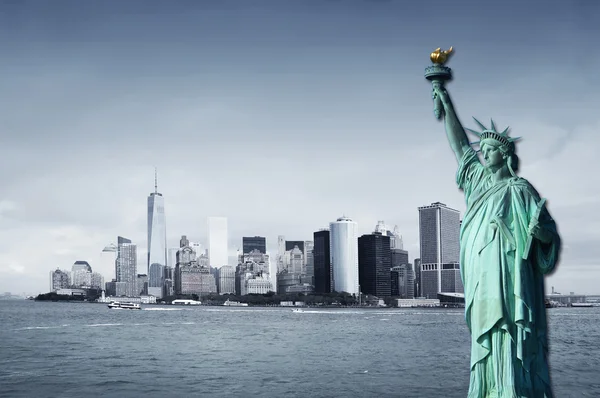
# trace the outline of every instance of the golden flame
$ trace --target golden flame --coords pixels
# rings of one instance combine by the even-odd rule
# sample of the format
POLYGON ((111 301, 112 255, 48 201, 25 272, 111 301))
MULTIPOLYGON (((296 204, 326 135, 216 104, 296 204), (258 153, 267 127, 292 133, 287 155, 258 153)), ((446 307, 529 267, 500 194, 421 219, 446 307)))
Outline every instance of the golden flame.
POLYGON ((438 48, 430 54, 430 58, 433 63, 442 65, 442 64, 446 63, 453 51, 453 47, 451 47, 447 50, 441 50, 441 48, 438 48))

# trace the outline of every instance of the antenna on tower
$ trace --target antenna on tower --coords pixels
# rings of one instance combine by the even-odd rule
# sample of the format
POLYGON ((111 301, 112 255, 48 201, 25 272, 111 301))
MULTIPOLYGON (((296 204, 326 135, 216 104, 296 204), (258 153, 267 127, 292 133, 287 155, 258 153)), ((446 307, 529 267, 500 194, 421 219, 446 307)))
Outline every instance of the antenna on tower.
POLYGON ((155 193, 157 193, 157 167, 155 167, 155 193))

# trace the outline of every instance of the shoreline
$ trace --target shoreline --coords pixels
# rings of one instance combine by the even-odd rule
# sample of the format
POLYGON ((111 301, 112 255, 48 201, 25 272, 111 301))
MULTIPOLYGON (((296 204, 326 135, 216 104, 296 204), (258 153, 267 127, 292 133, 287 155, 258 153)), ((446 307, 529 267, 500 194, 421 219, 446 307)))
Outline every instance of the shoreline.
MULTIPOLYGON (((403 307, 364 306, 348 306, 332 305, 304 306, 294 306, 274 304, 270 305, 250 304, 247 306, 228 306, 221 304, 205 304, 193 305, 160 303, 141 303, 139 304, 145 307, 155 306, 162 307, 212 307, 235 308, 268 308, 297 309, 308 309, 312 310, 323 309, 350 309, 373 310, 389 310, 432 309, 443 309, 447 310, 464 309, 464 306, 425 306, 403 307)), ((100 304, 107 305, 108 303, 94 301, 74 300, 33 300, 36 302, 69 303, 94 304, 100 304)), ((124 298, 123 302, 127 302, 127 298, 124 298)))

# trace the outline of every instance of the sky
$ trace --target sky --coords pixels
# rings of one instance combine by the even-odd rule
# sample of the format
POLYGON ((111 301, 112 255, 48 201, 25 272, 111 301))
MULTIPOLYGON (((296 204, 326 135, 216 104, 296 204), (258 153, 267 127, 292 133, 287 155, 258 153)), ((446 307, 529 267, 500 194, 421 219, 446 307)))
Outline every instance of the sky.
POLYGON ((422 76, 432 50, 454 46, 455 52, 449 63, 455 79, 447 86, 464 127, 476 128, 472 115, 487 124, 492 117, 500 129, 510 125, 512 135, 523 137, 516 148, 521 161, 520 173, 546 198, 563 240, 562 259, 546 285, 562 293, 600 294, 600 187, 594 175, 600 168, 600 100, 599 3, 591 1, 493 1, 315 0, 93 1, 2 1, 0 6, 0 292, 36 294, 49 291, 49 272, 57 268, 70 269, 75 260, 85 260, 108 281, 114 277, 114 267, 99 258, 101 249, 121 235, 138 244, 139 267, 146 269, 147 197, 154 189, 154 168, 158 168, 158 189, 165 197, 168 247, 177 247, 181 234, 196 242, 207 243, 207 216, 227 216, 231 262, 243 236, 265 235, 270 252, 275 254, 278 234, 290 240, 311 240, 312 234, 344 214, 358 223, 359 234, 371 233, 379 219, 399 227, 411 260, 419 256, 418 207, 439 201, 464 213, 464 197, 455 184, 456 161, 446 139, 443 124, 433 117, 430 83, 422 76))

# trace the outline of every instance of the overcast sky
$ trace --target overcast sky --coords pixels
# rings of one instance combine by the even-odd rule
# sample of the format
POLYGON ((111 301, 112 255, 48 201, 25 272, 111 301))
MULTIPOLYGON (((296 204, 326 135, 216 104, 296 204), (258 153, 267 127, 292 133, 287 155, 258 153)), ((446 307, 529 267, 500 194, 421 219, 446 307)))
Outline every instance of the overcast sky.
POLYGON ((175 248, 181 236, 207 244, 206 217, 228 216, 230 255, 240 246, 242 236, 266 235, 269 248, 275 254, 278 234, 290 240, 312 240, 312 233, 344 214, 358 222, 360 234, 371 232, 379 219, 399 227, 411 260, 419 256, 417 207, 439 201, 464 212, 464 197, 454 184, 456 162, 446 140, 443 125, 432 116, 431 86, 422 76, 433 48, 455 46, 456 52, 450 63, 456 77, 448 87, 465 127, 475 128, 471 116, 512 129, 512 135, 524 137, 518 146, 522 172, 548 200, 550 212, 557 221, 564 242, 562 260, 547 284, 560 292, 600 293, 600 188, 594 176, 600 168, 600 98, 599 3, 592 1, 388 1, 380 0, 260 1, 256 0, 152 1, 0 1, 0 292, 37 293, 49 290, 49 272, 57 267, 69 269, 75 260, 86 260, 108 280, 114 277, 114 267, 99 261, 101 249, 121 234, 138 244, 139 267, 145 269, 147 197, 154 187, 154 166, 158 168, 159 190, 165 197, 168 245, 175 248))

